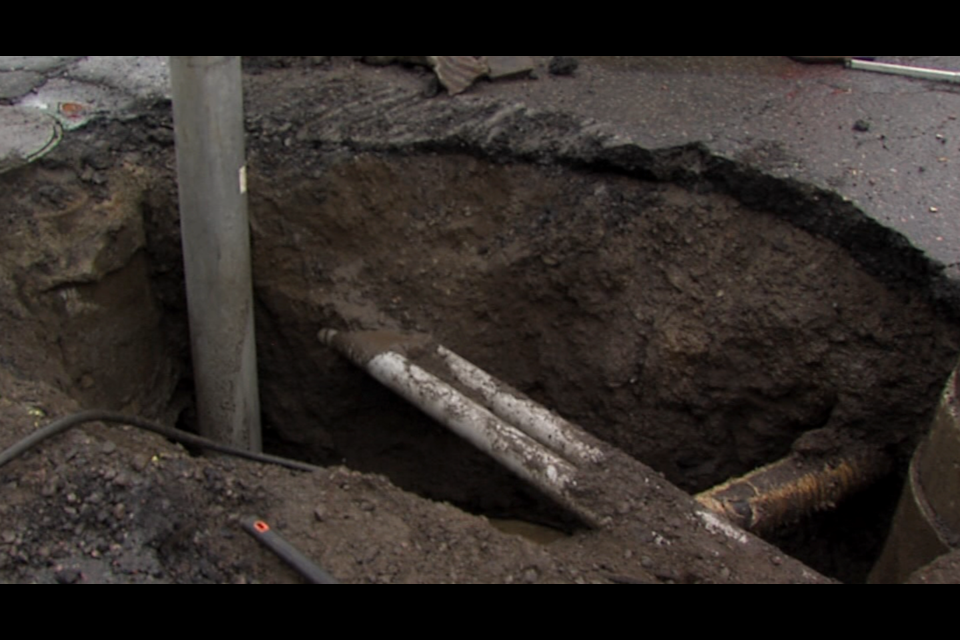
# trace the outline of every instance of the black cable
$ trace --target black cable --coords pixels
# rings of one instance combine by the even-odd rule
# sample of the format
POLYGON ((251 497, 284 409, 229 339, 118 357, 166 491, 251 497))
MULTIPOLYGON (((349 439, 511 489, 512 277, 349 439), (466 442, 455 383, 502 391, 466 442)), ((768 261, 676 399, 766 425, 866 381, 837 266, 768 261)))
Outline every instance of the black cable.
MULTIPOLYGON (((183 431, 162 426, 143 419, 112 412, 92 410, 71 415, 56 421, 23 439, 0 454, 0 468, 49 439, 78 426, 94 422, 132 426, 190 446, 258 462, 306 472, 321 471, 320 467, 266 454, 254 453, 212 441, 183 431)), ((313 584, 338 584, 335 579, 267 527, 265 532, 256 528, 256 524, 251 521, 243 526, 264 545, 293 567, 313 584)))
POLYGON ((176 429, 165 427, 142 419, 112 412, 92 410, 75 414, 56 421, 25 438, 0 454, 0 468, 47 440, 82 424, 97 422, 131 426, 154 433, 186 445, 257 462, 279 466, 290 469, 310 472, 323 470, 319 467, 267 454, 254 453, 220 443, 176 429))
POLYGON ((336 585, 340 583, 323 569, 311 560, 262 520, 250 517, 243 520, 240 526, 262 545, 273 553, 295 570, 312 585, 336 585))

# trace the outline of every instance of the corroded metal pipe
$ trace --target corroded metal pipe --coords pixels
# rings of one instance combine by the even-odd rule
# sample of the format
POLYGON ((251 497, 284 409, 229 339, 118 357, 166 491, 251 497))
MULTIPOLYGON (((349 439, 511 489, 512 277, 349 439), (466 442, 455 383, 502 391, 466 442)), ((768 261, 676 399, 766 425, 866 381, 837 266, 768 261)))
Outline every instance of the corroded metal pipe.
POLYGON ((814 513, 832 509, 844 499, 874 484, 892 471, 894 462, 889 457, 875 450, 865 450, 854 453, 839 454, 823 458, 810 458, 798 455, 793 455, 695 496, 696 500, 706 508, 745 530, 760 534, 772 532, 784 526, 793 524, 814 513))

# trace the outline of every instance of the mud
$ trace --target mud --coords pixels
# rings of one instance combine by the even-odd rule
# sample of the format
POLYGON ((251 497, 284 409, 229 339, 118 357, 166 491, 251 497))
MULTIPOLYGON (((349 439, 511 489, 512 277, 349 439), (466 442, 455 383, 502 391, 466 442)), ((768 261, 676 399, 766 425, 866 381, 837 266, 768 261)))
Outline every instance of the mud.
MULTIPOLYGON (((809 456, 839 440, 869 442, 905 459, 925 425, 958 352, 958 332, 936 300, 935 283, 921 286, 900 246, 891 246, 887 270, 819 233, 772 205, 786 190, 759 198, 765 178, 755 183, 685 178, 608 162, 546 161, 549 149, 592 149, 585 140, 552 140, 519 154, 511 137, 474 146, 442 136, 407 139, 392 129, 377 140, 360 129, 317 129, 321 110, 329 122, 337 102, 304 112, 303 72, 283 61, 260 66, 249 80, 251 196, 262 403, 270 450, 330 467, 329 473, 300 474, 223 459, 198 459, 158 439, 122 430, 83 429, 0 471, 6 531, 0 531, 0 581, 251 582, 297 580, 238 530, 238 519, 251 513, 273 520, 289 538, 346 582, 771 582, 820 580, 812 571, 748 535, 741 540, 703 518, 683 491, 699 491, 782 457, 798 446, 809 456), (316 339, 321 329, 401 330, 427 334, 629 455, 599 488, 615 517, 608 528, 592 532, 375 383, 316 339), (570 534, 546 547, 500 532, 485 517, 503 517, 550 525, 570 534)), ((8 445, 51 417, 94 405, 191 425, 191 386, 168 107, 158 104, 130 122, 100 124, 75 136, 43 162, 0 177, 5 206, 0 213, 0 413, 0 445, 8 445)), ((347 105, 354 99, 335 76, 324 89, 347 105)), ((544 137, 541 119, 524 134, 544 137)))

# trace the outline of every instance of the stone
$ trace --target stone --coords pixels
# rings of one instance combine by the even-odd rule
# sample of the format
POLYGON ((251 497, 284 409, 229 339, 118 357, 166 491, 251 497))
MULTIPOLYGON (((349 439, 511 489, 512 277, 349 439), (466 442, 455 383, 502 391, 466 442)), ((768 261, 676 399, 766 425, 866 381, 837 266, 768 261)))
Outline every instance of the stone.
POLYGON ((535 65, 532 56, 485 56, 489 70, 489 78, 496 79, 529 74, 533 70, 535 65))
POLYGON ((434 75, 429 78, 425 84, 423 89, 421 92, 422 97, 427 98, 427 99, 436 97, 440 93, 442 86, 438 78, 434 75))
POLYGON ((569 56, 556 56, 549 62, 549 71, 551 75, 560 76, 571 76, 576 72, 579 66, 579 62, 576 58, 569 56))
POLYGON ((456 95, 466 90, 478 79, 488 74, 489 70, 485 61, 471 56, 431 56, 430 59, 433 64, 435 72, 441 83, 447 90, 450 95, 456 95))
POLYGON ((55 579, 58 584, 67 585, 77 584, 82 581, 83 577, 82 572, 77 569, 62 569, 55 574, 55 579))

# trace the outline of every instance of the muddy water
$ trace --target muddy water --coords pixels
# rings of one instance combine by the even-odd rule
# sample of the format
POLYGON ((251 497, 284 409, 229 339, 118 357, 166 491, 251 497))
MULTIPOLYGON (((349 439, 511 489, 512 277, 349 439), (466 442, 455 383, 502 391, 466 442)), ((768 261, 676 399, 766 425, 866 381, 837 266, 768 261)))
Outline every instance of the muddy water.
POLYGON ((495 528, 501 532, 510 535, 518 536, 538 544, 547 545, 567 538, 569 535, 562 531, 520 520, 490 519, 490 524, 495 528))

